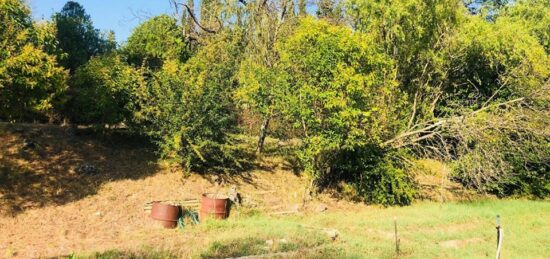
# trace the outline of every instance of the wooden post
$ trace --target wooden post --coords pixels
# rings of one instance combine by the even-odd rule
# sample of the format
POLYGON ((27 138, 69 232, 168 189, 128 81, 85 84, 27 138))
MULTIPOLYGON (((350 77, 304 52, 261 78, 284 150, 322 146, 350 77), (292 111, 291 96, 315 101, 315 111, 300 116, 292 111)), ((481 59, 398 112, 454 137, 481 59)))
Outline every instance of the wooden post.
POLYGON ((497 238, 497 246, 496 259, 499 259, 500 257, 501 250, 502 246, 502 241, 503 237, 502 230, 500 222, 500 215, 497 214, 496 216, 496 220, 497 238))
POLYGON ((395 238, 395 247, 396 245, 395 250, 397 255, 401 254, 400 253, 399 245, 399 241, 397 227, 397 222, 395 216, 394 218, 394 222, 395 238))

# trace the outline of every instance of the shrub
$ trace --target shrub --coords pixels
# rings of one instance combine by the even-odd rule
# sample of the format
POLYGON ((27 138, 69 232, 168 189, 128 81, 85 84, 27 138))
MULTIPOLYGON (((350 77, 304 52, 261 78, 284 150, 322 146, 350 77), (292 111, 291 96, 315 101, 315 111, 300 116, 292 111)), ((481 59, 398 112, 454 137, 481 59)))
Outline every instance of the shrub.
POLYGON ((469 187, 503 196, 517 194, 524 194, 541 197, 548 194, 549 179, 546 175, 550 154, 548 150, 550 135, 546 127, 550 121, 550 87, 548 80, 550 73, 550 58, 537 40, 520 24, 507 22, 497 19, 496 23, 489 23, 476 17, 464 25, 450 42, 449 54, 449 80, 445 90, 448 97, 445 102, 441 102, 439 109, 442 114, 466 114, 454 125, 449 127, 447 135, 454 159, 455 178, 469 187), (463 55, 455 56, 456 51, 462 51, 463 55))
POLYGON ((545 0, 519 0, 509 7, 499 14, 498 20, 502 20, 508 23, 512 22, 519 23, 529 29, 530 33, 538 39, 541 45, 545 48, 546 52, 550 54, 550 2, 545 0))
POLYGON ((133 118, 134 104, 134 92, 145 84, 141 72, 128 65, 120 59, 117 55, 112 54, 107 56, 101 56, 92 58, 88 63, 78 69, 71 80, 71 99, 68 104, 67 111, 72 122, 82 124, 92 124, 100 126, 106 125, 115 125, 124 122, 128 122, 133 118))
MULTIPOLYGON (((281 56, 281 68, 286 74, 285 79, 280 86, 280 108, 297 128, 304 129, 304 144, 298 155, 306 170, 315 179, 332 179, 324 172, 331 172, 341 161, 334 158, 360 150, 368 146, 376 146, 384 139, 394 134, 402 126, 399 108, 404 102, 404 95, 398 90, 396 82, 392 79, 395 71, 391 58, 382 53, 380 46, 376 44, 370 36, 352 31, 344 27, 331 25, 323 21, 315 21, 308 18, 302 20, 295 33, 278 45, 281 56)), ((380 176, 394 173, 386 170, 394 170, 389 166, 383 166, 375 173, 380 176)), ((360 167, 361 160, 353 160, 347 167, 360 167)), ((386 181, 386 177, 370 178, 371 182, 386 181)), ((368 152, 360 152, 355 155, 369 155, 368 152)), ((357 170, 357 175, 362 175, 363 170, 357 170)))
POLYGON ((20 1, 14 0, 1 0, 0 5, 0 21, 1 25, 0 34, 0 119, 11 121, 51 120, 56 119, 56 108, 63 104, 68 73, 58 65, 55 57, 46 53, 41 45, 46 38, 52 38, 48 31, 40 30, 38 33, 31 20, 29 8, 20 1))
POLYGON ((232 92, 237 84, 234 77, 238 64, 239 34, 233 35, 223 33, 215 37, 184 65, 174 60, 165 62, 161 70, 153 73, 146 90, 139 96, 140 108, 135 117, 142 125, 142 132, 156 139, 163 156, 181 164, 188 170, 202 172, 209 171, 222 171, 239 165, 236 159, 234 150, 230 144, 230 134, 235 132, 237 127, 235 110, 232 98, 232 92))
POLYGON ((375 146, 366 147, 342 152, 332 158, 331 162, 333 166, 330 171, 320 175, 319 182, 322 185, 332 185, 339 182, 339 187, 344 186, 346 194, 352 193, 358 197, 349 197, 347 198, 357 199, 369 203, 373 203, 387 205, 408 205, 412 202, 417 191, 417 186, 411 174, 407 171, 408 165, 403 162, 405 157, 409 156, 407 152, 394 150, 390 151, 385 151, 375 146))

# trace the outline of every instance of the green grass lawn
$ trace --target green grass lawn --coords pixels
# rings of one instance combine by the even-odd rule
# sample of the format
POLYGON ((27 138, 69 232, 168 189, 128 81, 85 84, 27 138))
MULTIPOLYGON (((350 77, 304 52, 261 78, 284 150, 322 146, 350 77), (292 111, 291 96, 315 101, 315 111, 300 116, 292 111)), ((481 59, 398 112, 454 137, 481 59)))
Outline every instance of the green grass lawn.
MULTIPOLYGON (((375 207, 359 207, 354 211, 336 211, 309 215, 272 217, 261 214, 237 217, 224 221, 210 221, 194 227, 187 227, 182 234, 189 238, 200 236, 205 244, 194 249, 193 253, 196 258, 220 258, 269 253, 283 253, 278 257, 305 258, 390 258, 394 257, 413 258, 466 258, 495 257, 496 244, 495 215, 500 214, 504 235, 502 258, 548 258, 550 254, 550 203, 542 201, 512 200, 490 200, 464 203, 419 203, 406 207, 379 208, 375 207), (394 228, 394 217, 397 221, 399 237, 401 241, 401 253, 398 257, 395 253, 394 228), (335 228, 341 233, 334 242, 324 233, 323 228, 335 228)), ((171 257, 168 253, 161 254, 142 252, 139 256, 171 257)), ((110 252, 96 255, 96 257, 117 257, 117 252, 110 252)))

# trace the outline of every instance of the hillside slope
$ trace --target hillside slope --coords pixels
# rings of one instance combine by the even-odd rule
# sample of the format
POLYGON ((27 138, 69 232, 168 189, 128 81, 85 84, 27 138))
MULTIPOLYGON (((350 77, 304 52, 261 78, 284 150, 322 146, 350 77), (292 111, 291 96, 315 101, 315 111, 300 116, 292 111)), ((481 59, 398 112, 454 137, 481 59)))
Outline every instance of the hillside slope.
POLYGON ((546 244, 550 243, 550 204, 546 202, 503 200, 457 203, 418 203, 408 207, 385 208, 337 200, 326 194, 316 196, 303 207, 302 198, 308 181, 294 173, 289 164, 279 157, 264 158, 254 170, 242 174, 226 177, 192 174, 186 178, 181 171, 158 163, 149 143, 120 136, 106 136, 90 135, 86 131, 46 125, 18 125, 0 124, 0 257, 31 258, 75 255, 95 258, 162 257, 186 258, 191 257, 214 258, 261 254, 270 254, 276 258, 395 257, 394 217, 399 227, 402 257, 438 258, 493 257, 495 241, 494 218, 497 213, 502 215, 506 235, 503 255, 510 258, 520 256, 542 258, 550 253, 546 244), (237 187, 246 202, 244 206, 233 209, 227 221, 211 221, 195 226, 186 225, 184 229, 164 230, 150 219, 143 206, 154 200, 172 200, 195 199, 205 192, 225 192, 233 185, 237 187))

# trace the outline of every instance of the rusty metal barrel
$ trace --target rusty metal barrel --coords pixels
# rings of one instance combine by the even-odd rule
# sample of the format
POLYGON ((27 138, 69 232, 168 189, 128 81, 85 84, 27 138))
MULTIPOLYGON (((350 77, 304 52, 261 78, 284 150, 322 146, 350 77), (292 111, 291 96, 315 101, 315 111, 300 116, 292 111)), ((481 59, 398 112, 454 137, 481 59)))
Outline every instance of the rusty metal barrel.
POLYGON ((163 227, 168 228, 175 228, 177 225, 177 221, 180 214, 180 207, 170 204, 162 203, 164 202, 155 201, 152 205, 151 213, 151 217, 159 222, 163 227))
POLYGON ((200 222, 207 218, 225 219, 229 216, 230 206, 230 202, 228 196, 211 193, 204 193, 201 198, 200 215, 200 222))

